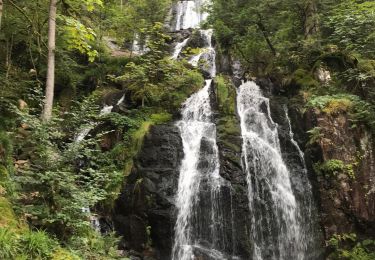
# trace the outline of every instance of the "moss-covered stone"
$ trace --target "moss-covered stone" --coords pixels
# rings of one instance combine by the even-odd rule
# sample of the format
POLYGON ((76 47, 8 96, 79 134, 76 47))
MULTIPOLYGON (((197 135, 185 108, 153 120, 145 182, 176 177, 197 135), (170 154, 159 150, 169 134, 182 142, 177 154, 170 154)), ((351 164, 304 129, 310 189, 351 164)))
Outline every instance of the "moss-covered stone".
POLYGON ((0 227, 11 227, 15 228, 18 226, 18 222, 11 205, 7 198, 0 196, 0 213, 1 211, 0 218, 0 227))
POLYGON ((235 115, 236 107, 236 91, 235 86, 231 83, 229 79, 221 75, 220 75, 215 78, 215 82, 217 91, 217 97, 218 107, 220 112, 226 115, 235 115))
POLYGON ((218 120, 217 125, 218 134, 219 138, 221 137, 225 137, 229 135, 232 135, 237 136, 241 135, 241 130, 237 118, 233 115, 234 116, 229 116, 223 117, 218 120))
POLYGON ((303 69, 298 69, 293 73, 292 78, 292 85, 295 85, 296 87, 305 89, 318 88, 319 86, 319 82, 313 78, 312 74, 309 72, 303 69))

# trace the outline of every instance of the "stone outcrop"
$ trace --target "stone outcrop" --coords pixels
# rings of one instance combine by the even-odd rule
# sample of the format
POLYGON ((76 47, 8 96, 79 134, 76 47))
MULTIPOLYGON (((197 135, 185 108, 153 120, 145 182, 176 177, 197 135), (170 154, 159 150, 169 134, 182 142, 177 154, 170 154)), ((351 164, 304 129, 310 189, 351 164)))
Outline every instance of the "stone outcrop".
POLYGON ((157 259, 168 259, 172 248, 173 230, 175 222, 175 218, 174 197, 176 193, 178 185, 179 169, 180 163, 183 157, 182 142, 178 129, 173 125, 159 125, 151 127, 149 134, 145 137, 142 149, 135 162, 135 166, 132 171, 125 184, 122 192, 116 203, 114 219, 115 225, 117 232, 124 236, 125 242, 123 246, 126 249, 132 249, 142 253, 154 248, 158 249, 153 253, 153 257, 157 259))
POLYGON ((375 232, 375 168, 374 145, 373 135, 363 126, 359 125, 355 127, 351 124, 349 117, 345 112, 338 112, 330 115, 314 110, 310 110, 306 115, 306 124, 309 128, 318 127, 320 136, 316 143, 316 146, 311 153, 317 154, 314 159, 317 166, 329 161, 334 160, 342 162, 344 167, 341 169, 334 169, 330 172, 321 172, 317 171, 317 178, 319 186, 319 197, 321 209, 321 223, 324 230, 325 238, 329 239, 333 234, 354 233, 361 237, 371 237, 375 232))

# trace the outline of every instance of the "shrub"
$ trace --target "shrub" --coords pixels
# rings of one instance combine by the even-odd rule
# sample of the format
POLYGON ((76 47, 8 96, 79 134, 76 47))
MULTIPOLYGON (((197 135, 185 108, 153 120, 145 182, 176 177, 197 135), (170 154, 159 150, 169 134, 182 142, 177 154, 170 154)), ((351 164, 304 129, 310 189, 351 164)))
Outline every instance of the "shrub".
POLYGON ((352 127, 356 127, 358 123, 362 123, 366 125, 371 131, 375 132, 375 107, 369 103, 362 100, 359 96, 347 94, 333 94, 335 95, 312 96, 306 105, 307 108, 316 108, 329 115, 341 112, 347 112, 352 123, 352 127))
POLYGON ((12 231, 7 228, 0 227, 0 259, 14 259, 19 249, 18 239, 17 238, 13 231, 12 231))
POLYGON ((22 253, 28 256, 33 259, 37 259, 42 258, 42 259, 50 257, 58 245, 58 244, 54 239, 50 238, 46 232, 42 231, 29 231, 21 235, 20 244, 20 248, 22 253))
POLYGON ((340 173, 344 173, 348 175, 350 178, 354 179, 355 177, 354 169, 353 168, 353 164, 345 164, 343 161, 335 159, 331 159, 333 160, 328 160, 326 161, 322 164, 318 164, 315 166, 315 170, 319 172, 324 174, 326 176, 336 176, 340 173))
POLYGON ((344 259, 353 260, 371 260, 375 259, 375 241, 370 239, 363 240, 359 242, 356 234, 352 233, 353 234, 336 234, 329 239, 327 243, 332 248, 333 252, 329 255, 328 259, 333 260, 340 260, 344 259))

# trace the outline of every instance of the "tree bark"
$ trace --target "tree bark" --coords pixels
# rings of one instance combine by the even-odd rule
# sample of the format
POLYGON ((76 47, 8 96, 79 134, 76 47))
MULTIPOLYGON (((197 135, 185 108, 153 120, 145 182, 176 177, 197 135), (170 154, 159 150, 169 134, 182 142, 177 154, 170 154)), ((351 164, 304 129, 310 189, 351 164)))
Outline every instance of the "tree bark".
POLYGON ((307 39, 315 35, 319 32, 319 28, 318 9, 316 0, 308 0, 305 4, 304 10, 305 14, 304 27, 304 33, 305 39, 307 39))
POLYGON ((55 73, 55 59, 56 37, 56 22, 57 4, 57 0, 50 0, 49 16, 48 25, 48 57, 47 74, 47 78, 45 94, 44 109, 43 107, 42 119, 47 121, 51 118, 52 114, 53 103, 54 95, 55 73))
POLYGON ((0 0, 0 29, 1 31, 2 21, 3 7, 3 0, 0 0))
POLYGON ((258 20, 255 24, 257 25, 259 29, 262 33, 265 40, 273 55, 276 56, 277 54, 276 50, 273 45, 269 37, 268 33, 264 24, 262 20, 262 16, 259 12, 258 14, 257 12, 258 20))

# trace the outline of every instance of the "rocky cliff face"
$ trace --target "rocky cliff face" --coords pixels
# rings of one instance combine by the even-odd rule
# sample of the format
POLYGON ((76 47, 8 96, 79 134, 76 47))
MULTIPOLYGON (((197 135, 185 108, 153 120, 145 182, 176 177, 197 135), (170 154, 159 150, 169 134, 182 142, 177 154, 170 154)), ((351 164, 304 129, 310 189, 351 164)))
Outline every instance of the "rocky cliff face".
POLYGON ((135 166, 127 180, 122 192, 116 203, 114 217, 115 226, 117 231, 126 238, 122 249, 129 250, 134 250, 130 254, 150 257, 146 259, 169 259, 170 253, 172 247, 173 229, 175 222, 175 217, 174 198, 177 188, 179 173, 179 167, 183 156, 182 145, 182 141, 177 127, 170 125, 160 125, 151 127, 149 134, 145 137, 142 149, 135 162, 135 166))
POLYGON ((334 234, 351 233, 353 232, 360 236, 368 237, 375 234, 375 172, 374 143, 373 136, 362 124, 354 128, 348 116, 345 112, 339 112, 329 115, 316 110, 310 110, 306 115, 306 124, 309 128, 318 127, 320 136, 315 147, 310 149, 310 154, 315 154, 312 158, 315 164, 317 171, 317 175, 321 213, 321 224, 324 230, 325 238, 328 239, 334 234), (340 165, 335 167, 327 167, 335 162, 340 165))

